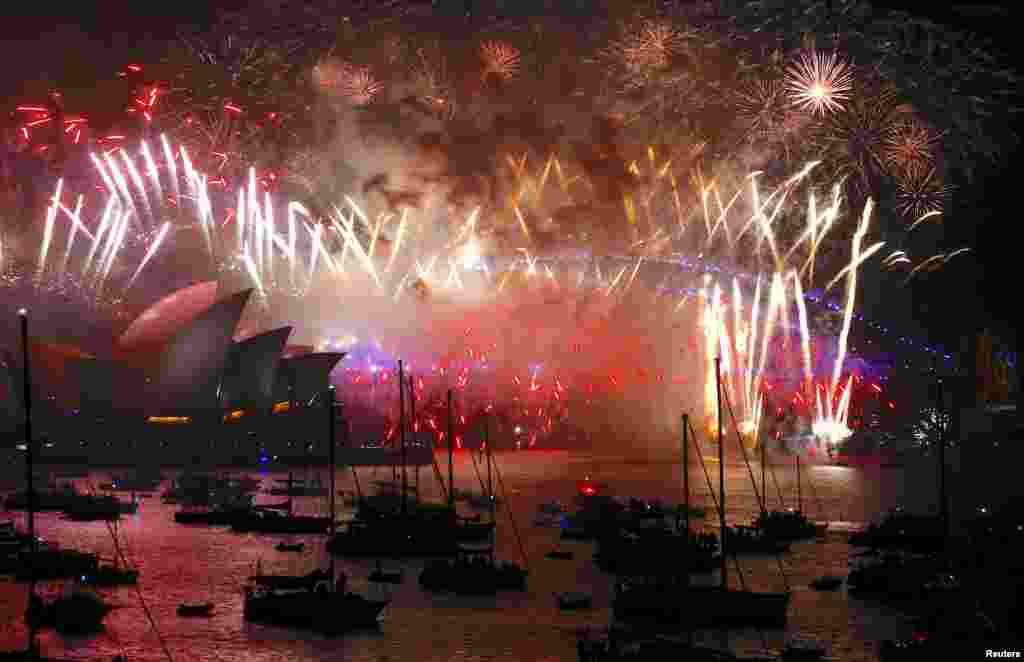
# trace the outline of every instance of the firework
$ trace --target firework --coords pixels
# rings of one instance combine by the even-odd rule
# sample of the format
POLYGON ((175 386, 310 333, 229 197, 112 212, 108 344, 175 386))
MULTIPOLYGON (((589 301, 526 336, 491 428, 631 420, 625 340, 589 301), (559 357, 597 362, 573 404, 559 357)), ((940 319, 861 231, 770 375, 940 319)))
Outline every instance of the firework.
POLYGON ((924 165, 918 165, 902 172, 897 178, 898 191, 897 200, 897 209, 906 217, 919 219, 935 212, 941 212, 953 187, 944 184, 935 167, 924 165))
POLYGON ((341 60, 333 59, 323 61, 317 64, 313 71, 314 82, 324 91, 339 94, 354 106, 364 106, 372 102, 376 95, 383 90, 383 84, 376 80, 368 67, 360 67, 341 60))
POLYGON ((518 49, 504 42, 492 41, 486 41, 480 45, 480 53, 484 66, 483 77, 487 77, 491 75, 503 80, 508 80, 514 77, 520 67, 520 53, 518 49))
POLYGON ((815 51, 801 54, 799 61, 789 67, 787 71, 786 87, 793 105, 817 115, 824 116, 828 113, 841 111, 848 100, 853 86, 851 72, 846 62, 840 59, 837 53, 826 55, 815 51))
POLYGON ((893 169, 899 172, 904 172, 909 169, 919 168, 931 162, 934 156, 934 150, 939 137, 929 128, 917 120, 911 119, 899 123, 893 128, 885 139, 884 154, 885 159, 893 169))
POLYGON ((741 120, 744 131, 750 141, 783 139, 794 129, 794 117, 787 104, 782 84, 774 80, 755 80, 741 88, 737 95, 737 115, 741 120))
POLYGON ((610 45, 606 53, 619 63, 630 74, 646 79, 650 75, 664 70, 669 66, 672 56, 682 49, 689 34, 680 30, 669 21, 645 19, 626 30, 626 34, 619 40, 610 45))

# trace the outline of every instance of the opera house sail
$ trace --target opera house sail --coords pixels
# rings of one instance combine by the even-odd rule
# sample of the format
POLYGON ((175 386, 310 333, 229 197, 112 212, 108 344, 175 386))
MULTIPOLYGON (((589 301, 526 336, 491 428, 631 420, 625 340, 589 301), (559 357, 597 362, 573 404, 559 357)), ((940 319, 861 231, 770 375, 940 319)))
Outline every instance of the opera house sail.
MULTIPOLYGON (((252 289, 218 298, 219 283, 208 281, 179 290, 146 309, 117 341, 112 357, 96 357, 66 345, 34 343, 31 354, 34 404, 40 405, 39 428, 42 460, 118 464, 154 461, 175 463, 197 461, 249 463, 269 458, 310 462, 310 449, 324 450, 327 432, 321 397, 330 384, 330 374, 344 357, 342 353, 296 352, 302 347, 287 344, 293 328, 285 326, 239 340, 236 335, 252 289)), ((9 338, 1 358, 0 413, 12 450, 18 442, 22 411, 21 364, 14 339, 9 338)))

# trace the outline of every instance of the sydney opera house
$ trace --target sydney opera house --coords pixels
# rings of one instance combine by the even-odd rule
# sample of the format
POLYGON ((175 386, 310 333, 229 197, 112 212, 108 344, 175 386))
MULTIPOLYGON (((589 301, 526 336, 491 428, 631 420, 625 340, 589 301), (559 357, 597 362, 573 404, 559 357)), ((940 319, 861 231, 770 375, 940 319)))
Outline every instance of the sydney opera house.
MULTIPOLYGON (((117 341, 111 356, 97 357, 71 346, 30 341, 33 436, 41 461, 101 464, 190 463, 251 464, 272 461, 320 463, 326 460, 330 418, 324 403, 332 372, 345 354, 316 352, 309 346, 288 345, 291 326, 249 336, 240 324, 252 289, 218 298, 218 283, 208 282, 181 289, 156 303, 137 318, 117 341)), ((4 438, 21 444, 24 438, 24 402, 21 351, 11 337, 2 356, 0 391, 0 424, 4 438)), ((341 447, 349 446, 344 415, 336 415, 335 440, 341 447)))

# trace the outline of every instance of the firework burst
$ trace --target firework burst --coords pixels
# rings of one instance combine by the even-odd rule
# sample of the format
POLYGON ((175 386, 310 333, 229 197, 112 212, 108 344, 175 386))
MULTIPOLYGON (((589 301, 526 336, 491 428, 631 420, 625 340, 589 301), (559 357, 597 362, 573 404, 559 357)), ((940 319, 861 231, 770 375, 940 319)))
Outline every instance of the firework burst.
POLYGON ((689 34, 679 30, 672 24, 666 21, 646 19, 626 30, 622 38, 614 42, 606 49, 605 54, 615 61, 632 76, 638 76, 645 80, 650 76, 668 68, 673 55, 681 50, 689 34))
POLYGON ((885 140, 883 154, 886 161, 894 169, 898 171, 905 171, 909 168, 918 167, 931 162, 934 156, 934 149, 938 141, 939 136, 928 127, 916 120, 911 119, 899 123, 891 130, 885 140))
POLYGON ((737 114, 749 141, 770 140, 768 141, 783 140, 795 129, 794 116, 787 104, 783 87, 778 80, 756 80, 740 89, 737 95, 737 114))
POLYGON ((480 53, 484 66, 483 77, 493 76, 503 80, 508 80, 514 77, 520 68, 520 53, 518 49, 504 42, 492 41, 486 41, 480 45, 480 53))
POLYGON ((360 67, 347 62, 334 60, 321 62, 314 69, 313 75, 315 83, 323 90, 336 92, 354 106, 363 106, 369 104, 379 92, 383 90, 383 85, 375 79, 368 67, 360 67))
POLYGON ((837 54, 826 55, 816 52, 802 54, 798 62, 790 66, 787 72, 786 87, 793 105, 824 117, 827 113, 841 111, 849 99, 852 88, 852 76, 848 64, 840 59, 837 54))
POLYGON ((897 208, 905 217, 918 219, 932 212, 941 211, 953 188, 943 182, 935 167, 925 164, 913 166, 897 175, 898 194, 897 199, 897 208))

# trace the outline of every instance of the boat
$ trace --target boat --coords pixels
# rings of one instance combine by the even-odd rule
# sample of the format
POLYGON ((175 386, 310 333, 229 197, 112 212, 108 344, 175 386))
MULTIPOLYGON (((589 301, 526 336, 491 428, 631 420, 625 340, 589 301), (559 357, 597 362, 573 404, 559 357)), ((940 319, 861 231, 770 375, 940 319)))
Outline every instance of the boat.
POLYGON ((832 575, 826 575, 816 578, 810 582, 810 587, 816 590, 825 591, 835 590, 842 586, 845 580, 841 577, 832 575))
POLYGON ((385 583, 398 584, 403 582, 403 573, 401 569, 394 571, 383 571, 379 561, 374 571, 369 575, 368 580, 377 583, 385 583))
POLYGON ((34 594, 30 598, 30 603, 25 615, 25 621, 32 628, 52 628, 63 634, 91 634, 104 630, 103 619, 113 608, 101 598, 93 593, 76 590, 67 595, 49 600, 45 600, 34 594))
MULTIPOLYGON (((244 588, 243 614, 246 621, 311 630, 328 635, 340 634, 354 629, 376 627, 381 613, 390 601, 369 599, 345 590, 346 578, 342 572, 336 581, 334 565, 332 557, 328 571, 318 569, 304 576, 258 575, 250 578, 251 583, 244 588)), ((335 447, 335 409, 334 390, 331 386, 326 403, 328 412, 328 433, 330 486, 329 493, 330 513, 323 531, 333 535, 335 522, 335 487, 334 482, 336 462, 335 447)))
POLYGON ((869 525, 866 530, 852 534, 849 539, 849 545, 859 547, 867 547, 875 549, 901 549, 925 554, 941 551, 946 543, 941 517, 912 515, 897 507, 888 513, 880 523, 869 525))
POLYGON ((14 556, 14 569, 15 577, 18 581, 45 580, 75 578, 97 572, 99 567, 99 560, 96 555, 69 549, 62 549, 54 545, 41 544, 37 543, 35 549, 23 550, 14 556))
POLYGON ((319 583, 332 580, 329 571, 318 569, 303 575, 271 575, 257 574, 249 577, 248 581, 258 587, 273 590, 314 590, 319 583))
POLYGON ((84 584, 95 586, 107 586, 136 585, 138 578, 138 570, 133 568, 123 567, 118 563, 101 565, 94 571, 90 573, 85 573, 80 576, 80 581, 84 584))
POLYGON ((718 537, 711 533, 685 534, 664 528, 639 528, 611 532, 599 538, 594 561, 604 571, 615 574, 671 574, 684 571, 680 559, 686 558, 685 571, 694 574, 711 572, 720 566, 718 537))
POLYGON ((484 549, 460 549, 456 559, 441 559, 430 561, 421 573, 418 581, 424 590, 432 592, 451 592, 462 595, 492 595, 500 591, 525 591, 527 571, 515 564, 506 562, 494 562, 492 548, 484 549))
POLYGON ((390 601, 384 600, 374 600, 336 588, 333 592, 325 583, 321 583, 313 590, 306 589, 292 590, 261 587, 245 589, 243 614, 246 621, 306 629, 329 635, 335 635, 357 629, 378 627, 380 614, 390 601))
MULTIPOLYGON (((459 516, 455 504, 452 449, 449 443, 449 471, 446 504, 432 504, 410 499, 409 490, 397 488, 392 482, 378 483, 379 492, 374 495, 359 495, 356 516, 328 540, 327 549, 333 556, 399 558, 405 557, 424 558, 455 555, 459 544, 472 544, 488 540, 493 535, 494 521, 481 522, 479 515, 469 518, 459 516)), ((400 427, 404 439, 404 408, 400 427)))
POLYGON ((605 637, 592 637, 586 629, 577 641, 577 659, 581 662, 658 662, 670 660, 685 660, 685 662, 779 662, 781 658, 770 656, 740 657, 728 650, 698 645, 688 640, 660 635, 652 635, 648 632, 634 631, 613 626, 605 637))
POLYGON ((183 603, 178 606, 176 612, 179 617, 207 617, 211 616, 214 609, 214 604, 207 602, 205 603, 183 603))
POLYGON ((281 552, 302 552, 304 548, 304 543, 288 543, 280 542, 275 546, 275 550, 281 552))
POLYGON ((779 538, 757 525, 738 525, 734 526, 727 526, 725 530, 730 552, 734 554, 769 555, 775 555, 783 553, 789 550, 791 546, 791 541, 784 538, 779 538))
POLYGON ((151 471, 138 471, 125 475, 112 477, 110 481, 99 485, 100 489, 106 491, 133 492, 141 492, 145 493, 152 492, 159 488, 164 479, 163 475, 158 471, 155 470, 151 471))
MULTIPOLYGON (((808 518, 802 511, 802 499, 801 462, 800 455, 796 454, 797 495, 797 507, 780 510, 763 510, 755 521, 753 526, 763 532, 765 538, 788 542, 813 538, 823 535, 828 527, 828 523, 818 523, 808 518)), ((767 499, 767 485, 765 471, 768 463, 765 444, 761 442, 762 495, 767 499)))
POLYGON ((267 509, 254 506, 253 508, 233 514, 230 520, 231 530, 237 532, 248 532, 282 534, 316 534, 327 533, 330 526, 330 519, 324 516, 296 515, 289 513, 282 513, 274 509, 267 509))
MULTIPOLYGON (((628 578, 621 578, 615 583, 613 611, 616 621, 647 629, 676 628, 683 624, 691 628, 714 628, 751 626, 784 627, 791 594, 788 589, 781 592, 759 592, 729 587, 727 560, 732 540, 728 534, 721 537, 719 585, 691 585, 689 573, 684 571, 671 574, 658 574, 656 568, 628 578)), ((720 359, 716 359, 716 379, 718 399, 718 451, 719 467, 724 467, 724 452, 720 359)), ((726 497, 724 470, 720 469, 717 507, 721 531, 728 531, 725 521, 726 497)), ((688 415, 682 417, 685 492, 688 498, 688 433, 691 429, 688 415)), ((685 554, 680 560, 684 568, 689 557, 685 554)), ((687 519, 684 531, 689 534, 689 523, 687 519)))
MULTIPOLYGON (((496 499, 492 499, 490 509, 490 539, 487 545, 481 548, 460 547, 455 559, 440 559, 430 562, 422 571, 419 579, 421 587, 428 591, 450 591, 459 594, 491 595, 501 591, 520 591, 525 590, 528 571, 512 562, 495 562, 493 537, 496 520, 496 499)), ((485 416, 483 436, 487 449, 487 494, 493 494, 492 469, 494 465, 489 443, 487 419, 485 416)), ((449 436, 449 453, 453 443, 449 436)), ((449 412, 451 401, 451 391, 449 391, 449 412)))
POLYGON ((938 659, 968 659, 972 656, 981 657, 978 652, 1000 648, 995 643, 1002 641, 999 630, 985 613, 979 610, 972 610, 969 605, 959 604, 954 608, 936 609, 925 617, 917 620, 911 637, 903 640, 883 640, 879 645, 879 662, 921 662, 938 659))
POLYGON ((269 493, 273 496, 306 497, 312 497, 327 496, 327 489, 322 483, 320 479, 316 478, 310 481, 295 480, 290 472, 288 479, 283 481, 279 480, 274 482, 279 483, 269 489, 269 493))
POLYGON ((551 550, 545 554, 545 558, 557 560, 573 560, 574 556, 574 552, 567 550, 551 550))
POLYGON ((588 609, 592 607, 592 599, 590 595, 584 593, 574 592, 554 593, 559 608, 565 610, 588 609))
POLYGON ((134 514, 139 509, 136 501, 124 502, 112 496, 100 495, 87 495, 74 501, 62 511, 66 517, 74 521, 109 521, 119 519, 122 514, 134 514))
MULTIPOLYGON (((73 484, 67 484, 61 487, 54 487, 44 490, 33 490, 35 497, 34 507, 37 512, 44 511, 61 511, 73 505, 75 501, 84 496, 77 490, 73 484)), ((28 509, 28 491, 20 491, 5 498, 3 505, 4 509, 10 511, 28 509)))

